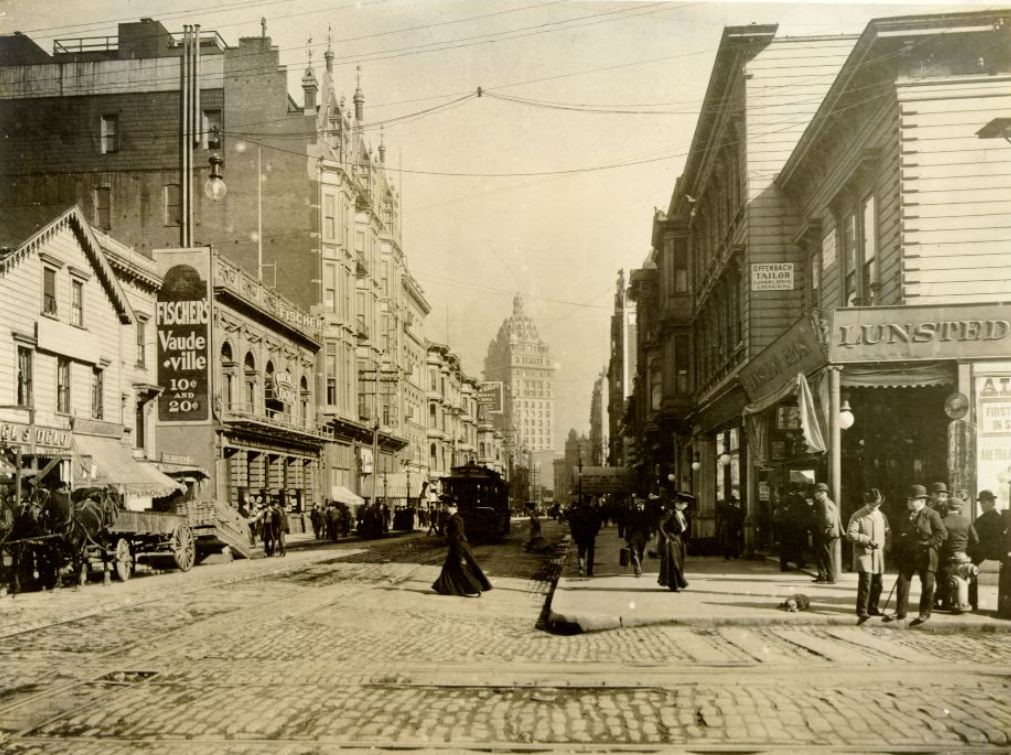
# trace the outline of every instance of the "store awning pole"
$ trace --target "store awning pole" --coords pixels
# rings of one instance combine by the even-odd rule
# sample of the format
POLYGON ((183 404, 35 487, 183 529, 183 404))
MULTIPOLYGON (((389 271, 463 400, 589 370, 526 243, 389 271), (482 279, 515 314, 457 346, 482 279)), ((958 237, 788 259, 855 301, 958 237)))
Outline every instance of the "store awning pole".
POLYGON ((22 456, 20 446, 15 446, 15 484, 16 504, 20 507, 22 500, 22 472, 21 468, 22 464, 22 456))
MULTIPOLYGON (((830 485, 834 501, 837 507, 841 507, 841 430, 839 417, 840 411, 840 376, 841 368, 837 366, 829 366, 830 390, 830 415, 829 419, 830 433, 830 485)), ((841 538, 836 538, 833 543, 835 551, 834 560, 836 574, 832 575, 833 580, 838 579, 841 562, 841 538)))

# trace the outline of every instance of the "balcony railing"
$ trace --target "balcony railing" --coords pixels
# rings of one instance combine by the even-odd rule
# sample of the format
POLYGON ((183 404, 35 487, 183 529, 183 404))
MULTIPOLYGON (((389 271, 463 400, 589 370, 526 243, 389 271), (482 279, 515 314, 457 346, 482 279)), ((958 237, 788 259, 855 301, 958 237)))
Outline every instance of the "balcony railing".
POLYGON ((248 420, 268 423, 284 429, 320 434, 321 430, 314 417, 297 418, 285 413, 269 410, 261 412, 255 405, 243 402, 236 402, 227 405, 224 412, 224 420, 248 420))

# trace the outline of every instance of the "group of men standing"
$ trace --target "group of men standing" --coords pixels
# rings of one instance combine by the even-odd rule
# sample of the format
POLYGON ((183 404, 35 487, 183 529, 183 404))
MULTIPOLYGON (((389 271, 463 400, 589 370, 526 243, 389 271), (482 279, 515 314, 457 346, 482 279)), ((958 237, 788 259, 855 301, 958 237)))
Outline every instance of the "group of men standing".
POLYGON ((911 485, 906 498, 906 512, 899 520, 894 537, 888 520, 880 510, 885 497, 875 488, 864 494, 864 506, 851 516, 846 535, 853 544, 853 563, 858 575, 857 615, 861 624, 872 616, 881 615, 879 599, 882 592, 886 552, 892 553, 898 570, 895 613, 883 617, 885 621, 901 621, 907 618, 910 585, 914 576, 920 579, 921 591, 917 617, 910 624, 915 625, 929 621, 933 609, 943 607, 958 613, 978 608, 975 578, 979 564, 986 560, 1007 561, 1011 547, 1007 520, 995 511, 995 495, 989 490, 980 491, 976 498, 984 512, 972 522, 963 512, 967 504, 960 499, 950 497, 945 483, 935 483, 929 496, 925 486, 918 484, 911 485))
POLYGON ((829 487, 824 483, 817 483, 811 487, 807 495, 795 483, 775 512, 774 518, 779 544, 779 558, 781 571, 787 571, 789 562, 793 562, 798 569, 805 569, 809 545, 812 552, 817 570, 817 577, 813 581, 820 583, 834 584, 837 571, 835 560, 835 545, 841 534, 839 507, 829 496, 829 487))

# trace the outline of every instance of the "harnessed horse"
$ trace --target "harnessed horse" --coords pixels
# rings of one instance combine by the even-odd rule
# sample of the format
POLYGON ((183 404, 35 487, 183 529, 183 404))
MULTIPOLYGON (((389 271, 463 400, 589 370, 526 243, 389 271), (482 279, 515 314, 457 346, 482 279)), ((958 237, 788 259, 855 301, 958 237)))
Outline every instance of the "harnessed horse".
POLYGON ((35 571, 39 574, 38 584, 44 588, 55 587, 59 567, 58 544, 59 536, 52 531, 50 524, 52 517, 51 492, 25 478, 22 482, 22 493, 19 500, 14 484, 7 484, 0 492, 0 547, 11 555, 11 566, 9 584, 11 594, 15 595, 22 590, 23 583, 33 583, 35 571))

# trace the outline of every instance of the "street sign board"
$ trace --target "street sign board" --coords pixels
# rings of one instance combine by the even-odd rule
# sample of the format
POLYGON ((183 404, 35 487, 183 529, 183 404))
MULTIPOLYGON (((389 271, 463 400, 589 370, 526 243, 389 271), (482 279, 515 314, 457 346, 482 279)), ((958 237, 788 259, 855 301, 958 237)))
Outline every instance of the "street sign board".
POLYGON ((504 394, 503 383, 500 381, 489 381, 481 384, 478 395, 478 404, 485 414, 501 414, 504 409, 504 394))
POLYGON ((576 489, 583 494, 594 495, 600 495, 610 493, 629 493, 633 491, 635 479, 633 471, 624 467, 617 467, 592 466, 583 468, 581 473, 576 472, 576 489))

